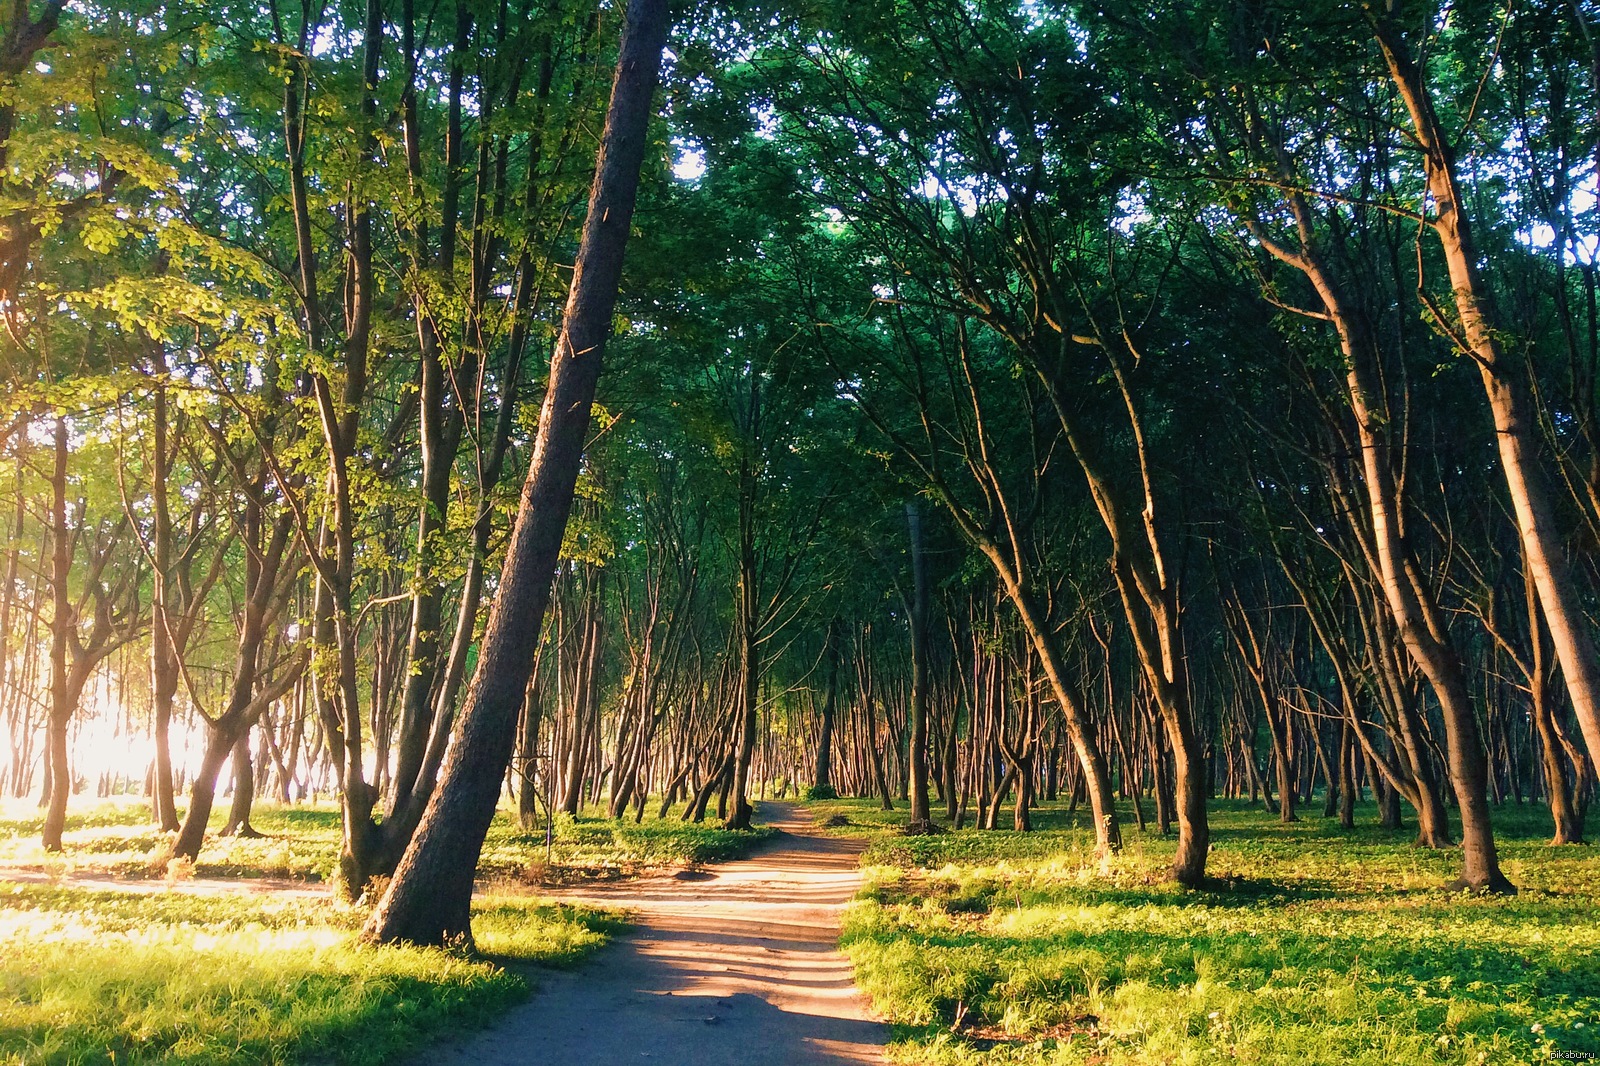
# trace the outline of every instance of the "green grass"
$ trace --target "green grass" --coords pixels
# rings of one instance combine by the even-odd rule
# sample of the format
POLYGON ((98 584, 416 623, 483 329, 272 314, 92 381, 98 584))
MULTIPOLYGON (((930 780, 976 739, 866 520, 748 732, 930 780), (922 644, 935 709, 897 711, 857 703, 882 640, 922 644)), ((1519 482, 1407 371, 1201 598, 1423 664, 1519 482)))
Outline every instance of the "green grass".
MULTIPOLYGON (((663 867, 694 866, 738 857, 772 834, 770 830, 736 831, 715 822, 688 825, 675 818, 611 821, 595 809, 577 818, 557 817, 551 864, 577 877, 623 877, 663 867)), ((71 812, 60 854, 45 853, 39 839, 43 816, 13 803, 0 812, 0 875, 5 866, 32 868, 60 875, 91 872, 134 878, 166 875, 160 860, 170 838, 150 823, 147 808, 141 803, 111 802, 71 812)), ((207 838, 191 874, 202 877, 269 877, 324 882, 335 873, 340 838, 340 818, 336 807, 257 804, 251 822, 264 836, 253 839, 218 836, 227 816, 225 804, 214 813, 207 838)), ((545 867, 544 831, 524 832, 509 813, 500 811, 490 827, 478 873, 483 877, 514 880, 545 867)))
MULTIPOLYGON (((62 875, 90 872, 129 877, 161 876, 167 871, 157 862, 171 839, 151 823, 147 805, 137 802, 115 801, 69 811, 61 853, 47 854, 40 843, 43 816, 12 803, 0 813, 0 866, 22 866, 62 875)), ((218 837, 227 818, 226 804, 220 804, 209 824, 210 832, 191 873, 203 877, 270 877, 316 881, 327 880, 336 868, 341 829, 337 809, 329 806, 283 806, 261 803, 253 810, 252 825, 264 835, 260 838, 218 837)))
MULTIPOLYGON (((169 839, 151 826, 143 804, 113 802, 71 811, 61 854, 48 855, 39 847, 40 814, 14 803, 0 810, 0 1064, 179 1063, 381 1063, 445 1031, 481 1026, 527 993, 526 967, 570 965, 594 950, 622 925, 618 917, 590 909, 545 905, 514 895, 489 896, 474 903, 473 930, 479 957, 410 948, 365 949, 354 942, 363 913, 318 892, 228 891, 203 895, 173 891, 103 891, 69 885, 71 874, 94 873, 147 879, 168 874, 158 861, 169 839), (6 866, 60 875, 59 884, 23 884, 4 881, 6 866)), ((686 825, 673 819, 636 824, 592 817, 557 821, 553 861, 574 876, 623 876, 662 866, 696 865, 741 855, 771 831, 736 832, 714 824, 686 825)), ((263 839, 207 838, 199 863, 177 875, 228 878, 273 876, 310 882, 326 881, 335 869, 340 836, 339 813, 330 807, 280 807, 262 804, 252 818, 263 839)), ((502 811, 491 828, 478 874, 493 881, 517 881, 544 860, 544 834, 524 832, 502 811)), ((226 812, 219 810, 211 828, 219 831, 226 812)))
POLYGON ((557 816, 550 864, 555 870, 545 867, 545 836, 543 830, 521 831, 510 818, 501 815, 490 829, 479 871, 513 878, 528 874, 556 877, 567 874, 591 878, 629 876, 652 869, 696 866, 739 858, 774 832, 761 826, 748 831, 729 829, 716 822, 693 824, 677 820, 648 818, 636 824, 630 819, 616 820, 595 816, 573 819, 563 815, 557 816))
POLYGON ((844 944, 878 1010, 895 1023, 899 1060, 919 1064, 1355 1063, 1360 1064, 1524 1063, 1550 1059, 1555 1051, 1600 1053, 1600 857, 1588 846, 1548 847, 1548 822, 1537 808, 1496 810, 1504 868, 1523 891, 1510 900, 1447 893, 1459 855, 1415 849, 1409 833, 1389 834, 1373 826, 1375 811, 1361 810, 1362 827, 1347 833, 1314 814, 1286 827, 1258 808, 1226 803, 1213 806, 1212 891, 1186 891, 1163 881, 1174 842, 1129 828, 1125 852, 1108 863, 1097 862, 1081 813, 1041 810, 1036 834, 974 831, 910 838, 892 835, 868 803, 817 804, 869 823, 867 883, 846 916, 844 944))
POLYGON ((379 1063, 440 1033, 483 1024, 528 993, 523 965, 569 965, 599 946, 620 926, 617 918, 591 909, 542 905, 527 899, 491 898, 475 904, 474 927, 479 946, 494 962, 431 949, 358 947, 353 940, 362 914, 326 899, 279 895, 134 893, 0 883, 0 1064, 175 1063, 379 1063))
POLYGON ((900 832, 908 818, 908 804, 904 801, 895 801, 895 809, 891 811, 881 810, 881 801, 835 797, 830 799, 805 801, 804 805, 819 829, 826 835, 901 839, 900 832))

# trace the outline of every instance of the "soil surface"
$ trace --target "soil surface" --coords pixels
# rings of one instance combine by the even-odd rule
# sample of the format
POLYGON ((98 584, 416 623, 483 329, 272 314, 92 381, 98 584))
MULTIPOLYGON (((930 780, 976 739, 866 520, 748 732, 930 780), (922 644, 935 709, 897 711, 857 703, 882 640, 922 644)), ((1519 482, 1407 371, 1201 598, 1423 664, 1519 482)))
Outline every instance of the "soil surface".
POLYGON ((757 818, 782 832, 751 857, 701 870, 617 884, 551 892, 556 899, 628 909, 634 928, 571 972, 538 972, 536 995, 487 1030, 433 1046, 413 1058, 414 1066, 612 1066, 636 1063, 651 1066, 833 1066, 882 1062, 889 1029, 871 1017, 865 997, 855 988, 848 959, 836 949, 841 911, 859 887, 861 841, 817 835, 802 811, 789 804, 762 803, 757 818))

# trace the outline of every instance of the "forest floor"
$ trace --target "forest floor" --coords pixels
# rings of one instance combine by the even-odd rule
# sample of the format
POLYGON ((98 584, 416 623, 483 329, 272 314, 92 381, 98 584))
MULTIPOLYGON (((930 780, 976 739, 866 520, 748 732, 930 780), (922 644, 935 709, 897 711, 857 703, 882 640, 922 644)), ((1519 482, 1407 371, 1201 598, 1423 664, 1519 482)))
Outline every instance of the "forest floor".
POLYGON ((1414 828, 1383 830, 1371 803, 1358 806, 1356 827, 1345 831, 1310 804, 1292 825, 1241 801, 1213 800, 1208 886, 1191 892, 1166 880, 1174 838, 1124 822, 1125 849, 1107 862, 1095 857, 1085 811, 1050 802, 1034 812, 1035 832, 966 829, 929 836, 903 836, 904 804, 886 813, 873 801, 845 800, 812 804, 816 817, 843 824, 827 831, 866 837, 863 889, 844 916, 842 945, 877 1012, 894 1026, 889 1059, 914 1066, 1132 1066, 1241 1062, 1267 1066, 1491 1066, 1595 1059, 1600 1053, 1600 850, 1591 845, 1550 846, 1548 809, 1532 803, 1494 808, 1502 868, 1521 891, 1512 898, 1448 891, 1462 853, 1414 847, 1414 828))
POLYGON ((162 863, 167 836, 150 826, 144 804, 125 801, 78 807, 69 817, 63 852, 46 855, 39 846, 40 813, 30 803, 0 803, 0 1066, 110 1063, 384 1065, 443 1035, 487 1026, 562 969, 574 966, 626 927, 616 910, 541 899, 544 883, 607 885, 656 869, 689 870, 746 852, 770 834, 652 819, 637 824, 600 818, 558 819, 548 848, 544 832, 524 833, 506 813, 497 817, 485 847, 472 922, 480 956, 405 947, 373 951, 355 943, 365 908, 344 904, 326 881, 338 854, 339 814, 332 808, 261 806, 254 821, 265 835, 255 839, 208 837, 199 863, 162 863))
MULTIPOLYGON (((87 886, 120 884, 131 890, 187 883, 245 887, 247 882, 259 882, 261 888, 298 887, 329 881, 336 867, 341 835, 339 810, 333 804, 297 805, 258 803, 252 818, 255 836, 221 836, 227 805, 214 812, 197 862, 168 863, 164 856, 172 838, 150 822, 147 803, 132 797, 75 806, 68 815, 61 853, 47 853, 40 844, 41 814, 30 801, 0 800, 0 879, 87 886)), ((742 833, 724 829, 718 823, 686 824, 676 817, 612 820, 595 806, 576 819, 558 814, 548 845, 543 830, 522 831, 508 811, 498 812, 490 828, 479 864, 479 880, 505 885, 607 881, 738 857, 761 840, 764 830, 742 833)))
POLYGON ((837 950, 841 915, 861 884, 859 858, 866 840, 817 833, 803 808, 775 802, 759 804, 758 818, 782 833, 748 858, 668 876, 556 892, 565 903, 627 910, 632 928, 580 968, 543 979, 540 992, 483 1033, 424 1051, 415 1060, 418 1066, 560 1063, 564 1066, 629 1063, 659 1066, 834 1066, 881 1062, 889 1028, 873 1019, 865 998, 855 987, 850 960, 837 950))
POLYGON ((304 807, 261 811, 264 841, 209 841, 197 867, 161 872, 142 808, 109 806, 74 814, 64 855, 37 855, 36 811, 0 818, 0 1063, 389 1063, 619 1063, 816 1066, 886 1061, 915 1066, 1146 1066, 1238 1061, 1264 1066, 1471 1066, 1587 1060, 1600 1054, 1600 847, 1548 845, 1549 811, 1533 803, 1494 808, 1501 862, 1520 894, 1502 899, 1448 891, 1461 852, 1415 848, 1413 828, 1383 830, 1369 802, 1346 831, 1312 805, 1292 825, 1240 800, 1212 803, 1211 883, 1193 892, 1166 881, 1174 840, 1124 821, 1125 850, 1107 861, 1095 856, 1085 812, 1056 801, 1034 811, 1035 832, 973 830, 905 837, 905 803, 885 812, 870 800, 762 805, 768 837, 666 820, 557 819, 552 842, 499 816, 485 850, 485 895, 474 903, 474 929, 486 959, 410 949, 376 952, 353 946, 362 911, 339 903, 323 884, 339 833, 337 812, 304 807))

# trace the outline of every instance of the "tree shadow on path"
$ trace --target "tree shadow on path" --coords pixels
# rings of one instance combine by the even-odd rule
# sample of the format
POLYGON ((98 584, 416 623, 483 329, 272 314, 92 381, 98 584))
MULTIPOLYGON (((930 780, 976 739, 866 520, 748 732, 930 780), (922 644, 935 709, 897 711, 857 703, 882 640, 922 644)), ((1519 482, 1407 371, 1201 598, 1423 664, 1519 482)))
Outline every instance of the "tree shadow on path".
POLYGON ((751 858, 712 867, 713 877, 686 881, 669 877, 558 896, 563 900, 629 908, 635 929, 570 973, 533 974, 539 992, 487 1031, 429 1049, 413 1061, 427 1064, 577 1066, 641 1063, 653 1066, 844 1066, 881 1062, 889 1027, 872 1019, 864 996, 855 988, 850 961, 837 950, 839 913, 860 885, 856 864, 862 842, 814 835, 791 808, 767 804, 763 814, 786 831, 751 858))

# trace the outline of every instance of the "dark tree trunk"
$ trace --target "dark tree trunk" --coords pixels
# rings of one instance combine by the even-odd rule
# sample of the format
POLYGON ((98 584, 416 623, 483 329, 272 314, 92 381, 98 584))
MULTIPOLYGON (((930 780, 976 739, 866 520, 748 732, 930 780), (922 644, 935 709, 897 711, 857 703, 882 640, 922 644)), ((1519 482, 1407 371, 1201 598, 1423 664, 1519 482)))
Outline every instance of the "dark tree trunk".
POLYGON ((236 836, 246 838, 257 838, 262 835, 249 823, 255 794, 254 767, 249 746, 250 732, 247 728, 241 731, 232 748, 233 791, 228 819, 222 832, 222 836, 236 836))
POLYGON ((1355 748, 1352 742, 1352 729, 1348 722, 1341 724, 1339 755, 1339 805, 1338 812, 1341 829, 1354 829, 1354 811, 1356 799, 1355 748))
POLYGON ((366 940, 438 945, 471 942, 470 904, 477 864, 515 741, 517 720, 533 665, 532 634, 542 626, 577 479, 604 348, 610 328, 646 143, 652 104, 669 19, 665 0, 631 0, 560 340, 556 348, 530 466, 474 680, 457 721, 437 787, 387 889, 362 932, 366 940))
POLYGON ((910 607, 910 626, 912 671, 909 716, 909 778, 910 824, 927 825, 931 820, 928 795, 928 643, 929 581, 926 554, 923 542, 921 515, 915 500, 907 500, 906 511, 913 577, 913 591, 910 607))
POLYGON ((821 719, 813 784, 818 790, 833 788, 832 777, 832 757, 834 724, 836 709, 838 657, 834 627, 830 625, 826 637, 827 646, 825 652, 828 662, 828 671, 826 695, 821 712, 821 719))

